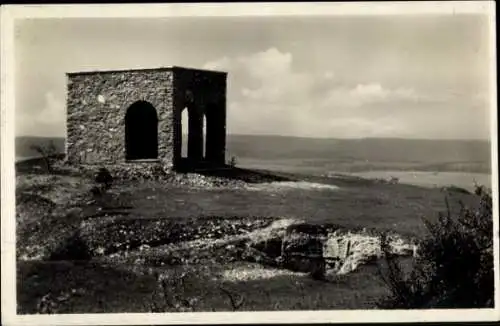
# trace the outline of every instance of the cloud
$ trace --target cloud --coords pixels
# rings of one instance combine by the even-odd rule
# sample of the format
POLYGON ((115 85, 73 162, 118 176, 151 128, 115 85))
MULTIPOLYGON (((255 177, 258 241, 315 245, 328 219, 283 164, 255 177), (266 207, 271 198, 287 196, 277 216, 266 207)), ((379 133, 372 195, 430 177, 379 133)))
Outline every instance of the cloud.
POLYGON ((255 53, 247 56, 242 56, 231 59, 231 58, 226 57, 213 61, 209 62, 204 65, 204 69, 224 69, 235 68, 239 65, 242 67, 246 66, 248 69, 247 71, 252 77, 264 79, 276 77, 289 73, 291 69, 292 57, 291 53, 281 52, 275 48, 270 48, 264 51, 255 53))
POLYGON ((228 132, 248 133, 252 132, 333 137, 374 135, 398 136, 404 132, 411 137, 441 136, 444 129, 452 137, 478 136, 489 124, 489 95, 474 95, 488 90, 491 68, 488 58, 488 20, 483 17, 456 17, 419 17, 400 19, 396 17, 370 17, 339 19, 318 17, 251 19, 166 19, 96 20, 75 19, 61 20, 28 20, 16 25, 16 134, 64 135, 65 72, 92 69, 122 69, 171 65, 224 70, 229 72, 228 97, 228 132), (411 131, 400 130, 399 125, 411 131))
POLYGON ((45 95, 45 104, 42 110, 39 115, 41 123, 45 123, 49 124, 58 123, 64 120, 65 105, 64 101, 56 97, 53 92, 48 91, 45 95))
POLYGON ((408 88, 387 88, 378 83, 369 83, 365 84, 361 83, 354 86, 336 87, 331 88, 322 100, 323 105, 328 106, 334 106, 341 109, 359 108, 360 107, 382 103, 409 102, 424 101, 424 96, 418 94, 414 89, 408 88))
POLYGON ((282 52, 275 48, 269 48, 267 50, 244 56, 233 58, 224 57, 220 59, 205 64, 204 69, 217 69, 229 71, 230 85, 234 91, 244 98, 254 101, 259 101, 271 103, 286 103, 299 100, 295 95, 302 96, 311 86, 313 82, 312 76, 304 73, 294 72, 292 68, 293 61, 292 54, 287 52, 282 52))
POLYGON ((287 135, 331 137, 360 137, 401 135, 405 134, 404 124, 390 117, 390 111, 380 112, 380 107, 395 103, 416 102, 425 98, 410 88, 396 88, 384 87, 380 82, 360 83, 339 79, 333 71, 318 73, 295 70, 292 53, 280 51, 276 48, 269 49, 248 55, 233 57, 224 57, 207 63, 203 68, 229 71, 229 81, 228 126, 229 132, 256 134, 282 134, 287 135), (374 109, 378 110, 376 119, 372 114, 374 109))
POLYGON ((383 89, 381 85, 377 83, 373 83, 369 84, 358 84, 355 88, 351 90, 351 94, 354 96, 371 97, 385 97, 388 95, 388 91, 384 89, 383 89))
POLYGON ((41 110, 35 111, 34 110, 24 113, 17 119, 16 134, 29 135, 33 134, 33 130, 37 132, 37 135, 51 137, 49 136, 58 137, 65 136, 65 104, 64 99, 57 97, 53 91, 49 91, 44 94, 44 103, 41 110))
POLYGON ((231 60, 227 57, 222 57, 220 59, 208 62, 203 66, 203 69, 214 70, 221 69, 225 69, 231 66, 231 60))

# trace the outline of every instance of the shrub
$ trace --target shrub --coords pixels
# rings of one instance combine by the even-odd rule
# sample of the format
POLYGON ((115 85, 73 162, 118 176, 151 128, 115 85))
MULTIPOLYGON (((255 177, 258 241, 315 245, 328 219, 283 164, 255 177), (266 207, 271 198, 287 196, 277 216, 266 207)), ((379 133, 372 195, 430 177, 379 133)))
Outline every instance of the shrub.
POLYGON ((43 160, 45 164, 47 174, 48 173, 52 173, 53 171, 53 164, 57 153, 57 149, 53 141, 51 140, 48 145, 33 145, 32 144, 31 149, 39 154, 43 160))
POLYGON ((228 163, 229 166, 231 167, 235 167, 237 163, 237 160, 235 156, 232 156, 228 163))
POLYGON ((95 186, 93 186, 90 190, 91 195, 95 198, 97 198, 103 195, 103 191, 101 187, 95 186))
POLYGON ((440 188, 444 191, 446 191, 452 193, 458 193, 470 195, 471 193, 471 192, 463 188, 455 186, 448 186, 450 187, 446 187, 440 188))
POLYGON ((95 182, 100 185, 101 185, 105 188, 103 189, 108 189, 112 186, 113 178, 111 174, 108 169, 107 169, 103 167, 98 170, 98 171, 95 177, 95 182))
POLYGON ((399 178, 397 177, 391 176, 388 182, 388 183, 393 184, 398 184, 399 182, 399 178))
POLYGON ((382 275, 390 291, 390 295, 380 303, 380 307, 385 308, 410 309, 415 308, 478 308, 493 307, 494 286, 493 257, 493 234, 492 201, 491 194, 482 187, 474 192, 480 198, 480 206, 474 209, 468 208, 461 203, 461 208, 457 217, 452 217, 449 206, 447 201, 447 214, 440 214, 437 222, 424 221, 429 232, 429 236, 423 239, 419 245, 419 250, 413 270, 409 275, 405 275, 395 258, 389 254, 384 237, 382 242, 388 269, 386 275, 382 275))
POLYGON ((61 260, 82 261, 86 261, 92 259, 92 254, 90 249, 87 244, 82 238, 78 231, 72 235, 61 242, 50 254, 48 260, 55 261, 61 260))

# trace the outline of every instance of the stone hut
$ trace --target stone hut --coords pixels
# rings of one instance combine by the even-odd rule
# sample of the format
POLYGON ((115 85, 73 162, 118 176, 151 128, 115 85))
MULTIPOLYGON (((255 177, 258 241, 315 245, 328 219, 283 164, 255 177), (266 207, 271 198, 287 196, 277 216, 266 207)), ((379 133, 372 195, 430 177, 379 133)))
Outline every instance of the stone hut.
POLYGON ((167 168, 180 169, 187 167, 210 166, 221 166, 225 164, 226 128, 226 87, 227 73, 178 67, 167 67, 163 68, 67 73, 67 135, 66 148, 67 160, 70 164, 107 165, 130 163, 158 162, 167 168), (183 110, 188 110, 188 136, 183 139, 181 118, 183 110), (187 143, 187 155, 183 158, 181 150, 183 141, 187 143), (204 119, 206 124, 204 133, 204 119))

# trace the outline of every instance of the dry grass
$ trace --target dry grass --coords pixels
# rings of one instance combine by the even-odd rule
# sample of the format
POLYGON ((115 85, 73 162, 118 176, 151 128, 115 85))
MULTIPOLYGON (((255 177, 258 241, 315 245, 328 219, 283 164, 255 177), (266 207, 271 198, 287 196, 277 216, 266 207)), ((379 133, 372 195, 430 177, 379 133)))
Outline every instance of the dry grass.
MULTIPOLYGON (((363 309, 376 308, 376 301, 388 293, 373 265, 364 265, 348 275, 330 277, 328 282, 315 281, 301 274, 265 268, 256 264, 237 262, 223 264, 210 262, 176 266, 171 265, 155 266, 116 260, 95 260, 87 263, 31 261, 18 263, 18 293, 20 313, 33 313, 39 310, 38 304, 44 296, 48 301, 63 298, 53 309, 60 313, 69 312, 136 312, 156 310, 179 311, 190 309, 197 311, 317 309, 363 309), (182 292, 182 297, 167 302, 158 294, 159 284, 153 273, 170 276, 175 282, 167 288, 176 295, 182 292), (232 293, 242 294, 244 302, 239 304, 241 298, 232 297, 232 293), (177 275, 187 274, 182 286, 177 275)), ((86 219, 102 220, 103 205, 115 211, 124 206, 130 206, 122 219, 180 221, 191 219, 208 219, 215 216, 221 219, 263 217, 303 220, 313 223, 333 223, 355 230, 364 228, 385 231, 389 230, 405 235, 420 237, 425 230, 420 217, 424 216, 431 218, 444 208, 444 192, 405 185, 380 184, 360 179, 326 179, 310 177, 307 181, 333 185, 339 188, 306 190, 290 187, 270 192, 227 188, 205 189, 190 187, 174 187, 158 181, 116 183, 106 198, 94 204, 83 204, 88 198, 86 193, 92 185, 88 180, 74 176, 24 175, 18 176, 18 194, 40 193, 54 203, 59 212, 72 206, 79 211, 71 215, 48 214, 41 206, 38 215, 48 219, 36 228, 37 236, 23 225, 19 227, 18 234, 25 234, 24 239, 35 239, 35 243, 42 241, 45 234, 54 237, 59 233, 68 232, 69 228, 54 226, 75 225, 86 219)), ((453 194, 450 201, 469 200, 467 194, 453 194)), ((21 236, 20 247, 31 242, 24 243, 21 236)), ((18 213, 22 211, 24 206, 18 206, 18 213)), ((38 220, 31 211, 32 220, 38 220)))
POLYGON ((348 276, 339 276, 327 282, 315 281, 303 274, 262 267, 261 265, 249 263, 234 263, 223 266, 218 265, 170 266, 154 269, 163 279, 170 280, 166 289, 170 298, 165 300, 157 281, 150 271, 134 269, 126 265, 114 265, 95 263, 78 264, 70 262, 23 262, 19 264, 18 293, 19 313, 36 313, 41 298, 50 292, 54 298, 77 292, 66 300, 58 303, 55 313, 82 313, 151 312, 153 306, 160 307, 164 311, 227 311, 235 310, 226 291, 232 294, 235 302, 244 301, 237 309, 247 311, 314 309, 375 309, 377 301, 389 293, 377 274, 374 266, 364 266, 348 276), (185 275, 182 283, 180 275, 185 275))

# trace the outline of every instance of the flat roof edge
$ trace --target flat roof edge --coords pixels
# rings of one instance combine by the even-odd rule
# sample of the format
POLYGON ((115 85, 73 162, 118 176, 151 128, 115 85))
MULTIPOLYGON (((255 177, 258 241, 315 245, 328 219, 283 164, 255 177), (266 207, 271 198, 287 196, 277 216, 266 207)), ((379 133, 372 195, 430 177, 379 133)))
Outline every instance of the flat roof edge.
POLYGON ((68 76, 82 75, 95 74, 118 73, 123 72, 138 72, 145 71, 143 72, 156 71, 171 71, 178 70, 195 71, 207 73, 218 74, 222 74, 227 75, 228 73, 226 72, 213 70, 184 67, 176 66, 169 66, 167 67, 141 68, 124 69, 108 70, 100 70, 76 71, 66 72, 65 75, 68 76))

